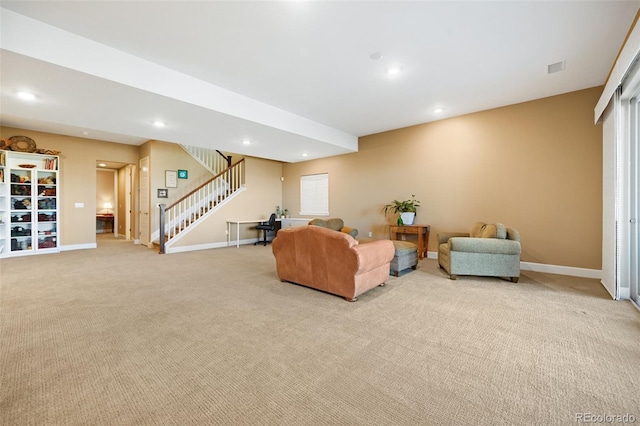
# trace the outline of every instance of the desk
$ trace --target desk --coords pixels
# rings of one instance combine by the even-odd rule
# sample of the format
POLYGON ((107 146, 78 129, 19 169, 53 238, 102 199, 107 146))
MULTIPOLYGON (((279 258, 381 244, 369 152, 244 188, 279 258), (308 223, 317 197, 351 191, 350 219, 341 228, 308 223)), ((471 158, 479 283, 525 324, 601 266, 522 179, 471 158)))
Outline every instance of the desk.
MULTIPOLYGON (((253 223, 258 224, 264 222, 269 222, 269 217, 264 219, 254 220, 227 220, 227 246, 230 246, 231 242, 231 225, 234 224, 236 225, 236 247, 239 247, 239 233, 241 224, 251 224, 253 223)), ((276 219, 276 233, 279 228, 280 219, 276 219)))
POLYGON ((428 243, 429 237, 430 225, 424 225, 416 224, 414 225, 404 225, 400 226, 392 225, 390 227, 390 240, 397 240, 398 234, 418 235, 418 251, 419 259, 422 259, 427 256, 428 243))
POLYGON ((114 232, 114 215, 112 214, 96 214, 96 218, 98 222, 99 221, 106 223, 109 223, 111 226, 111 232, 114 232))

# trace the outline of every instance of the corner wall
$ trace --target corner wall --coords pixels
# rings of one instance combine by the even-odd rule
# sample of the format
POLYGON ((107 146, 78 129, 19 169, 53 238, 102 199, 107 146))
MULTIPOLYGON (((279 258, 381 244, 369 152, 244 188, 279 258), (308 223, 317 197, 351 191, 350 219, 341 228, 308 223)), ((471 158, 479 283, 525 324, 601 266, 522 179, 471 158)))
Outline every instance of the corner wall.
POLYGON ((381 211, 384 205, 395 199, 409 199, 413 193, 422 204, 417 213, 416 223, 431 224, 429 251, 436 252, 436 233, 440 231, 468 231, 475 221, 499 222, 519 230, 522 237, 522 262, 601 270, 602 214, 602 127, 593 123, 593 109, 602 90, 602 86, 575 92, 359 138, 359 152, 325 159, 283 165, 283 205, 296 214, 299 209, 299 180, 301 175, 329 172, 331 217, 343 217, 345 225, 359 228, 359 238, 371 232, 375 238, 388 238, 388 224, 395 220, 395 216, 384 217, 381 211))
POLYGON ((60 216, 59 243, 62 249, 69 248, 88 248, 95 247, 96 241, 96 161, 100 160, 138 164, 138 146, 128 145, 82 138, 8 127, 0 127, 0 137, 7 138, 17 135, 23 135, 31 138, 35 141, 38 148, 49 149, 61 151, 59 168, 60 172, 59 214, 60 216), (75 203, 81 203, 85 206, 81 208, 75 207, 75 203))

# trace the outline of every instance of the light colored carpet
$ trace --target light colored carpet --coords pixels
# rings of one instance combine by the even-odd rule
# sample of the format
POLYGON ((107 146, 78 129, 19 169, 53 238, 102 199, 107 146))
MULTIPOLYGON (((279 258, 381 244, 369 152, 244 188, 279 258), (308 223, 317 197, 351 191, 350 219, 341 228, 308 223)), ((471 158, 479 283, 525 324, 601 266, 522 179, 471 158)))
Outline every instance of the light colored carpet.
POLYGON ((349 303, 340 298, 277 280, 271 246, 246 246, 170 255, 162 255, 108 235, 98 236, 99 249, 1 260, 0 265, 0 419, 2 425, 419 425, 574 424, 577 413, 632 415, 640 422, 640 313, 628 302, 612 302, 597 280, 524 272, 518 284, 491 278, 460 277, 457 281, 448 280, 433 260, 421 260, 417 270, 396 278, 349 303))

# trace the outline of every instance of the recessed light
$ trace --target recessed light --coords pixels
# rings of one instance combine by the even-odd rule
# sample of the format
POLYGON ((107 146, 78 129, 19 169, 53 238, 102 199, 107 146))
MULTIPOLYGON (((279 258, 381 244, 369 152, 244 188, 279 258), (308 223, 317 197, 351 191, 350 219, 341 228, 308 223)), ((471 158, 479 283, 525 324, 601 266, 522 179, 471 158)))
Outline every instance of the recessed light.
POLYGON ((444 112, 443 111, 445 110, 442 108, 437 108, 432 111, 437 114, 444 112))
POLYGON ((106 167, 106 164, 104 163, 99 163, 98 165, 101 167, 106 167))
POLYGON ((161 128, 166 126, 166 123, 162 121, 158 120, 154 120, 156 121, 153 121, 153 125, 157 127, 161 128))
POLYGON ((307 153, 303 153, 302 156, 302 157, 306 157, 309 155, 307 153))
POLYGON ((402 72, 402 68, 398 66, 395 66, 387 68, 386 73, 391 76, 394 76, 399 74, 402 72))
POLYGON ((82 134, 85 135, 89 135, 89 132, 87 131, 83 131, 82 134))
POLYGON ((32 101, 36 99, 36 97, 34 94, 27 92, 21 91, 16 94, 20 99, 28 101, 32 101))
POLYGON ((243 145, 250 145, 251 143, 251 141, 250 140, 246 140, 246 139, 242 141, 243 145))

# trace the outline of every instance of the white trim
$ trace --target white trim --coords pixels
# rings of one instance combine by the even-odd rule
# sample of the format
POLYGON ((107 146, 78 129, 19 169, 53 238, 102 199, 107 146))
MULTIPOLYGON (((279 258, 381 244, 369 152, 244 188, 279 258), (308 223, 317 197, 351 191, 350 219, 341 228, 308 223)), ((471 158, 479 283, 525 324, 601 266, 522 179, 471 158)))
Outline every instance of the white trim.
MULTIPOLYGON (((165 247, 165 253, 167 254, 187 252, 201 250, 232 247, 236 248, 232 246, 228 246, 226 241, 224 242, 210 243, 186 246, 174 247, 165 247)), ((250 239, 244 239, 239 241, 239 245, 252 245, 256 242, 256 238, 252 238, 250 239)))
MULTIPOLYGON (((566 266, 545 264, 530 262, 522 262, 521 260, 520 265, 521 270, 525 270, 539 272, 580 277, 586 278, 601 279, 602 277, 602 271, 600 270, 566 266)), ((437 260, 438 256, 438 252, 429 251, 427 254, 427 258, 437 260)))
POLYGON ((631 304, 639 311, 640 311, 640 306, 632 299, 630 299, 631 304))
POLYGON ((602 271, 600 270, 555 265, 544 264, 529 262, 521 262, 521 270, 525 270, 555 274, 562 275, 566 275, 586 278, 601 279, 602 275, 602 271))
POLYGON ((631 31, 627 40, 621 50, 618 58, 613 66, 611 73, 606 83, 602 94, 594 110, 594 122, 598 123, 615 92, 623 81, 640 51, 640 25, 636 25, 631 31))
POLYGON ((60 251, 69 251, 76 250, 89 249, 93 249, 97 248, 97 243, 88 243, 86 244, 68 245, 64 245, 60 246, 60 251))
POLYGON ((617 300, 631 300, 630 297, 630 288, 628 287, 621 287, 619 291, 619 299, 617 300))
POLYGON ((613 286, 611 286, 603 279, 601 279, 600 283, 610 295, 613 300, 617 300, 615 294, 612 293, 610 289, 611 288, 613 288, 613 286))

